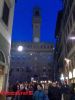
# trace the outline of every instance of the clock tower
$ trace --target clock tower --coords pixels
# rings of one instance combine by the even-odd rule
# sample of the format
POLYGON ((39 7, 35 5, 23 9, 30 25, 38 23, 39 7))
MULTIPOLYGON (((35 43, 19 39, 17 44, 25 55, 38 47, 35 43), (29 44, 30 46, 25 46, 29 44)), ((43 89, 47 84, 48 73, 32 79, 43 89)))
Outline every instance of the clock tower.
POLYGON ((33 42, 38 43, 40 42, 40 30, 41 22, 40 9, 38 8, 34 8, 33 13, 33 42))

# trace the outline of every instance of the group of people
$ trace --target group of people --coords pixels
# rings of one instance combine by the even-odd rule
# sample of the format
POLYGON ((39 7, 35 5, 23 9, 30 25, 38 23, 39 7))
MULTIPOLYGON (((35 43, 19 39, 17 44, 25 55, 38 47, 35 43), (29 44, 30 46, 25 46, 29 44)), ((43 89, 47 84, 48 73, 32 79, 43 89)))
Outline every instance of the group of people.
POLYGON ((16 83, 16 84, 12 86, 12 91, 16 92, 17 91, 25 92, 26 91, 32 91, 32 94, 28 95, 30 94, 26 95, 18 95, 20 96, 17 95, 12 97, 12 100, 75 100, 75 98, 73 98, 73 94, 71 89, 69 85, 66 84, 68 83, 61 84, 57 82, 47 83, 36 83, 32 82, 30 83, 16 83))

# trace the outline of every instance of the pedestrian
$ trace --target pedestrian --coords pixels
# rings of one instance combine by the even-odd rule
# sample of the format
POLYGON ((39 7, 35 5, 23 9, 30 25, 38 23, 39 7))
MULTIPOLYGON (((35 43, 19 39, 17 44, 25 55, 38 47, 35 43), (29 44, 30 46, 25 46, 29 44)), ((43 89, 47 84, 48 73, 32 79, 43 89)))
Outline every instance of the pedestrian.
POLYGON ((44 93, 43 88, 41 84, 38 84, 37 87, 37 91, 35 91, 35 93, 33 95, 33 100, 49 100, 46 94, 44 93))
POLYGON ((33 94, 37 89, 37 83, 34 83, 33 86, 33 94))
POLYGON ((45 83, 44 90, 47 95, 48 95, 48 83, 45 83))
POLYGON ((70 87, 69 86, 65 81, 62 87, 62 92, 64 99, 65 100, 70 100, 70 87))
POLYGON ((48 96, 49 100, 52 100, 52 90, 53 86, 52 88, 52 83, 50 83, 48 89, 48 96))
POLYGON ((49 86, 48 93, 49 100, 61 100, 60 93, 60 91, 58 87, 57 88, 55 81, 54 83, 53 81, 52 86, 49 86))

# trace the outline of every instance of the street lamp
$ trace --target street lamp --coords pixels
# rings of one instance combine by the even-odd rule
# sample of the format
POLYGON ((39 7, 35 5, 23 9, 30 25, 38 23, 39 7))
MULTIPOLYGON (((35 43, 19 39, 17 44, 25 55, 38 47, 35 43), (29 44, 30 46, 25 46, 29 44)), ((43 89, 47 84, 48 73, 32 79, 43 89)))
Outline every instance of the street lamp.
POLYGON ((23 46, 18 46, 17 50, 20 52, 24 51, 23 50, 23 46))

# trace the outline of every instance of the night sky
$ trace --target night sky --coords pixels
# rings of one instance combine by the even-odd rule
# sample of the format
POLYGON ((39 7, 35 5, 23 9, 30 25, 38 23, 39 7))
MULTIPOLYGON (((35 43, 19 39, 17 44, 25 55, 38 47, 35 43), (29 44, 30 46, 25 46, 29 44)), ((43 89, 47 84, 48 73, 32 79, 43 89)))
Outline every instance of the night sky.
POLYGON ((61 0, 17 0, 15 7, 14 21, 13 25, 12 38, 13 41, 24 41, 28 42, 32 41, 32 35, 33 31, 32 28, 32 24, 33 8, 36 6, 38 6, 41 10, 42 23, 41 24, 41 42, 50 42, 55 43, 54 33, 55 31, 56 20, 58 12, 62 7, 62 5, 61 0))

